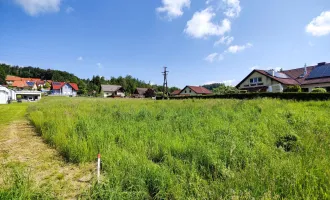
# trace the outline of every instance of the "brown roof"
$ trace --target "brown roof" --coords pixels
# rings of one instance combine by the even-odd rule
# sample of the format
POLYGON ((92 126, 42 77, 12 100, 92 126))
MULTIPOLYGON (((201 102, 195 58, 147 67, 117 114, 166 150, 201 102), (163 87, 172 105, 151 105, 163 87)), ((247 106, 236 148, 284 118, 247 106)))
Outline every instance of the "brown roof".
POLYGON ((236 86, 237 87, 243 83, 252 73, 257 72, 264 75, 285 85, 304 85, 313 84, 326 83, 330 83, 330 77, 325 77, 312 79, 308 79, 309 74, 315 69, 318 65, 314 66, 310 66, 306 67, 307 72, 305 76, 301 77, 304 73, 305 68, 299 68, 288 70, 284 70, 280 72, 288 76, 290 78, 281 78, 275 77, 267 73, 267 70, 261 70, 255 69, 236 86))
POLYGON ((213 93, 209 90, 201 86, 186 86, 182 91, 181 89, 180 93, 187 87, 188 87, 197 94, 211 94, 213 93))
POLYGON ((148 89, 149 88, 136 88, 135 93, 134 91, 135 94, 144 95, 148 89))
POLYGON ((7 75, 6 77, 6 81, 21 81, 21 78, 17 76, 15 76, 7 75))
POLYGON ((179 95, 181 91, 182 90, 176 90, 171 93, 173 95, 179 95))
MULTIPOLYGON (((260 73, 281 83, 285 85, 296 85, 300 83, 295 80, 291 78, 281 78, 275 77, 267 73, 267 71, 263 70, 253 70, 260 73)), ((283 70, 282 73, 286 74, 283 70)))
POLYGON ((29 86, 27 85, 26 81, 14 81, 12 85, 14 87, 22 88, 27 87, 29 86))

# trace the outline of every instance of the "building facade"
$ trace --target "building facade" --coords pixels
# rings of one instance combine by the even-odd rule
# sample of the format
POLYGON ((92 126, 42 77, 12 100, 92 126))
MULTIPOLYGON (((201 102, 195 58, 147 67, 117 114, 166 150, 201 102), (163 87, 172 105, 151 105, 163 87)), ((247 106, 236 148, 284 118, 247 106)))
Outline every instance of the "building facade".
POLYGON ((77 84, 73 83, 57 82, 52 82, 51 95, 58 96, 73 96, 73 97, 77 96, 78 88, 77 84))
POLYGON ((274 70, 263 70, 255 69, 239 83, 236 87, 241 90, 246 90, 250 92, 279 92, 281 91, 273 88, 283 88, 284 91, 288 86, 299 85, 302 89, 303 92, 311 92, 315 88, 325 88, 330 93, 330 63, 321 62, 314 66, 306 66, 302 68, 287 70, 276 71, 274 70))

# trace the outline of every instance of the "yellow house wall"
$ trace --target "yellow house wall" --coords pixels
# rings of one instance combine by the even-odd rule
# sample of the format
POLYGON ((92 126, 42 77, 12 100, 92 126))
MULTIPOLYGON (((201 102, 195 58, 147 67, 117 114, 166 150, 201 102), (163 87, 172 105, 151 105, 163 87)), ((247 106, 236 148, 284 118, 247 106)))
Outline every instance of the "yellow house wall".
POLYGON ((182 91, 181 91, 180 95, 197 95, 195 92, 188 87, 187 87, 182 91))
POLYGON ((268 86, 276 84, 278 84, 280 83, 264 75, 259 73, 260 72, 255 72, 249 76, 243 83, 239 85, 239 89, 248 88, 258 87, 263 86, 268 86), (250 86, 250 80, 252 78, 257 78, 260 77, 262 78, 262 82, 260 82, 264 84, 262 85, 250 86), (249 85, 249 86, 245 86, 245 85, 249 85))
POLYGON ((311 91, 315 88, 323 88, 330 87, 330 83, 325 83, 321 84, 314 84, 306 85, 302 85, 301 88, 307 88, 308 90, 308 92, 313 92, 311 91))

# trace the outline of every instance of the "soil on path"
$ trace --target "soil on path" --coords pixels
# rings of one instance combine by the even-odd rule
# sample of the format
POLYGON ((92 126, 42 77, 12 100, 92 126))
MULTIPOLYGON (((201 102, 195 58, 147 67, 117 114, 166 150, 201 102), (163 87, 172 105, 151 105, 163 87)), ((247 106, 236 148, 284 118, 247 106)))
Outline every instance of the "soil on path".
POLYGON ((37 135, 33 126, 31 126, 28 120, 24 119, 22 120, 14 121, 0 130, 0 169, 2 176, 0 176, 0 188, 4 183, 4 179, 7 171, 13 166, 21 166, 28 172, 33 185, 37 188, 49 188, 48 191, 53 193, 57 197, 61 199, 75 199, 92 185, 93 179, 95 176, 95 164, 89 164, 77 165, 66 163, 55 149, 53 149, 43 142, 42 138, 37 135))

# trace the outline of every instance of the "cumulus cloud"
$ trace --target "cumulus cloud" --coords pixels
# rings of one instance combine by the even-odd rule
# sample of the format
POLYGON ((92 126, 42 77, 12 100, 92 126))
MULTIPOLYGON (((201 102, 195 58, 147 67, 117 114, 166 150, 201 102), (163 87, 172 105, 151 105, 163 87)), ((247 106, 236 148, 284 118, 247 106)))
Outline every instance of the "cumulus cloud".
POLYGON ((211 63, 213 63, 215 61, 220 61, 224 59, 224 56, 221 54, 217 53, 214 53, 210 54, 203 59, 211 63))
POLYGON ((166 14, 170 21, 171 20, 174 18, 175 18, 179 17, 183 15, 183 9, 185 8, 189 8, 191 3, 191 1, 189 0, 162 0, 163 7, 159 7, 155 10, 159 13, 166 13, 166 14))
POLYGON ((327 12, 322 12, 319 16, 313 19, 306 27, 306 32, 311 34, 314 36, 321 36, 328 35, 330 32, 330 11, 325 11, 327 12))
POLYGON ((61 9, 60 8, 61 0, 15 0, 16 3, 22 7, 25 11, 27 13, 32 16, 35 16, 42 13, 57 12, 61 9))
POLYGON ((250 43, 245 44, 247 45, 234 45, 229 47, 226 52, 233 53, 233 54, 243 51, 248 48, 251 48, 253 45, 250 43))
POLYGON ((226 8, 226 9, 224 13, 227 17, 233 18, 238 17, 241 11, 240 1, 238 0, 223 0, 224 4, 225 2, 226 8))
POLYGON ((235 37, 226 36, 222 36, 219 40, 214 43, 214 46, 217 46, 221 44, 229 45, 233 42, 234 38, 235 37))
POLYGON ((231 23, 228 19, 224 19, 220 24, 213 23, 212 20, 216 15, 211 7, 209 7, 199 12, 195 12, 191 20, 188 21, 185 28, 184 32, 189 35, 196 38, 203 38, 209 36, 218 36, 223 35, 231 30, 231 23))

